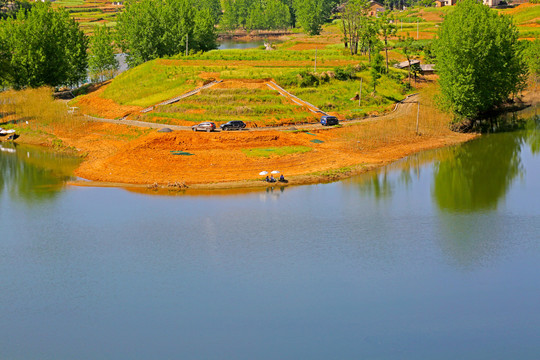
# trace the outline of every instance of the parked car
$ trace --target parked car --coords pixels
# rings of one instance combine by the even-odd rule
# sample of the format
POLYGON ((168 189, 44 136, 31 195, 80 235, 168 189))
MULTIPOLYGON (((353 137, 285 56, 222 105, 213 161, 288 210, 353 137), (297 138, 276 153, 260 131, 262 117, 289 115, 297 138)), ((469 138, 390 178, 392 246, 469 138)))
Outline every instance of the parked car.
POLYGON ((216 127, 215 123, 211 122, 203 122, 192 126, 192 130, 195 131, 203 131, 210 132, 215 130, 216 128, 216 127))
POLYGON ((230 121, 226 123, 221 125, 220 127, 222 131, 233 130, 240 130, 246 127, 246 124, 242 121, 230 121))
POLYGON ((325 115, 326 116, 322 116, 320 120, 321 125, 325 126, 338 125, 339 123, 339 121, 337 117, 333 116, 329 116, 325 115))

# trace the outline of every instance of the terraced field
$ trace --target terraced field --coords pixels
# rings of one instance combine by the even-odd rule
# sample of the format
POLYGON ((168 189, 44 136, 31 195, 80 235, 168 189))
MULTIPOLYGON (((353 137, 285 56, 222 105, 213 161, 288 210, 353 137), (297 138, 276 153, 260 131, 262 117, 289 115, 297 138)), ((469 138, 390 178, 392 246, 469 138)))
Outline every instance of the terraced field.
POLYGON ((198 123, 204 121, 210 121, 221 123, 232 119, 241 120, 247 123, 249 127, 256 127, 278 125, 316 120, 315 116, 309 116, 303 108, 288 101, 274 90, 268 89, 263 85, 259 88, 212 88, 203 90, 197 95, 182 100, 174 104, 158 107, 155 112, 149 114, 147 118, 153 118, 162 123, 179 124, 178 118, 182 118, 182 125, 186 122, 198 123))
POLYGON ((123 5, 113 5, 113 1, 97 0, 60 0, 53 3, 53 7, 64 7, 70 14, 80 25, 82 30, 87 34, 92 34, 94 26, 100 24, 104 24, 107 26, 115 26, 117 14, 124 8, 123 5))

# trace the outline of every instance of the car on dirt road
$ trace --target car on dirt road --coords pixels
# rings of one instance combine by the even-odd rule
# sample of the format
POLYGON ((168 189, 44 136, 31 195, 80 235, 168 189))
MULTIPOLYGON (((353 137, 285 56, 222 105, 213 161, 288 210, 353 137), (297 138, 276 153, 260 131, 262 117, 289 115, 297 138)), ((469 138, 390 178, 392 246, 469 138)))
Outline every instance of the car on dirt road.
POLYGON ((220 126, 220 127, 222 131, 235 130, 240 130, 246 127, 246 124, 242 121, 230 121, 226 123, 221 125, 220 126))
POLYGON ((322 116, 320 120, 321 125, 325 126, 338 125, 339 123, 338 117, 325 115, 326 116, 322 116))
POLYGON ((216 127, 215 123, 211 122, 203 122, 192 126, 192 130, 195 131, 203 131, 210 132, 215 130, 216 128, 216 127))

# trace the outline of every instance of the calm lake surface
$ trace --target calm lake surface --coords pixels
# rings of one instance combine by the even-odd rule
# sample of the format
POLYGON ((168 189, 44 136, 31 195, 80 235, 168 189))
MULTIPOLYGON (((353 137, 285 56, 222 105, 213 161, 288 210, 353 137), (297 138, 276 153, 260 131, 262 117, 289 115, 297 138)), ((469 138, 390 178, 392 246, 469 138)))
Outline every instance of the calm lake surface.
POLYGON ((261 191, 161 196, 113 188, 63 187, 78 161, 33 148, 3 144, 0 153, 0 359, 438 359, 538 359, 540 347, 540 131, 537 118, 520 131, 490 135, 461 146, 418 154, 373 173, 336 183, 261 191))
MULTIPOLYGON (((264 45, 265 40, 238 41, 240 40, 232 39, 224 39, 220 41, 219 42, 218 48, 219 50, 242 49, 257 48, 258 47, 264 45)), ((276 41, 272 41, 273 44, 276 41)))

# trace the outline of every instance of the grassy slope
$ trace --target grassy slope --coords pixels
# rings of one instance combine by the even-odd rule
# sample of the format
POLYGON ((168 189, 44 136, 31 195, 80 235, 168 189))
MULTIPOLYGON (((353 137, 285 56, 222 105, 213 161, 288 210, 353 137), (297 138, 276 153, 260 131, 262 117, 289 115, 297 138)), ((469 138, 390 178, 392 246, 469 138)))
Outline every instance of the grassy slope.
MULTIPOLYGON (((326 72, 331 73, 339 66, 367 64, 366 56, 351 56, 340 42, 339 20, 325 27, 323 35, 316 37, 297 36, 290 41, 278 45, 278 51, 265 51, 260 49, 212 51, 187 57, 179 56, 166 60, 151 61, 118 76, 102 95, 122 105, 150 106, 198 87, 208 78, 235 79, 274 79, 290 92, 326 111, 335 112, 346 118, 358 117, 386 108, 390 104, 405 97, 406 89, 399 81, 386 77, 382 78, 374 95, 369 71, 357 72, 357 80, 341 81, 334 79, 315 87, 300 87, 293 80, 301 71, 313 71, 317 55, 317 70, 319 74, 326 72), (361 106, 355 101, 349 100, 359 92, 359 78, 363 81, 361 106), (305 50, 296 50, 307 44, 321 44, 311 47, 307 46, 305 50)), ((453 7, 412 9, 398 13, 398 36, 409 35, 416 39, 417 27, 420 41, 426 42, 433 38, 445 14, 452 11, 453 7)), ((159 109, 160 117, 175 118, 181 114, 182 119, 189 121, 207 120, 216 99, 208 99, 207 103, 195 105, 186 100, 172 107, 159 109), (206 116, 187 111, 198 109, 206 116)), ((249 121, 249 116, 261 117, 261 113, 270 115, 262 103, 252 98, 251 114, 244 116, 245 108, 242 104, 221 104, 212 121, 226 121, 238 117, 249 121)), ((513 16, 521 31, 526 32, 527 38, 539 31, 530 24, 537 24, 540 5, 529 5, 497 11, 513 16)), ((276 116, 295 118, 302 117, 289 109, 285 110, 274 104, 276 116)), ((397 60, 403 60, 403 54, 397 49, 389 54, 397 60)), ((404 77, 404 72, 396 72, 394 78, 404 77)), ((398 38, 393 38, 392 45, 399 44, 398 38)))
MULTIPOLYGON (((370 75, 367 71, 358 72, 355 80, 341 81, 334 79, 318 86, 302 87, 296 83, 299 72, 314 70, 315 50, 288 50, 285 44, 285 50, 265 51, 260 49, 242 50, 222 50, 186 57, 179 56, 175 59, 150 61, 118 76, 106 90, 103 96, 123 105, 149 106, 186 92, 201 85, 207 78, 236 79, 274 79, 292 93, 310 102, 323 110, 336 112, 345 117, 357 117, 369 112, 379 110, 403 98, 406 92, 402 84, 385 76, 378 85, 376 96, 370 96, 373 88, 370 75), (358 102, 349 100, 358 93, 360 85, 360 77, 363 81, 363 100, 362 109, 358 109, 358 102)), ((312 116, 308 113, 298 114, 291 105, 273 104, 275 108, 274 114, 257 95, 251 102, 247 115, 245 105, 240 101, 225 104, 219 99, 207 98, 194 107, 193 98, 185 99, 174 105, 159 109, 159 116, 170 118, 184 114, 181 118, 188 121, 199 121, 203 119, 210 119, 214 121, 226 121, 237 117, 250 122, 250 117, 265 117, 276 120, 287 118, 297 121, 312 116), (200 108, 205 116, 198 114, 186 114, 186 110, 200 108), (221 104, 212 114, 212 107, 217 103, 221 104)), ((317 50, 317 74, 327 73, 332 76, 338 66, 366 64, 368 58, 361 56, 352 57, 338 47, 333 46, 329 49, 317 50)), ((404 72, 398 72, 393 76, 404 77, 404 72)), ((276 98, 282 100, 275 94, 276 98)))

